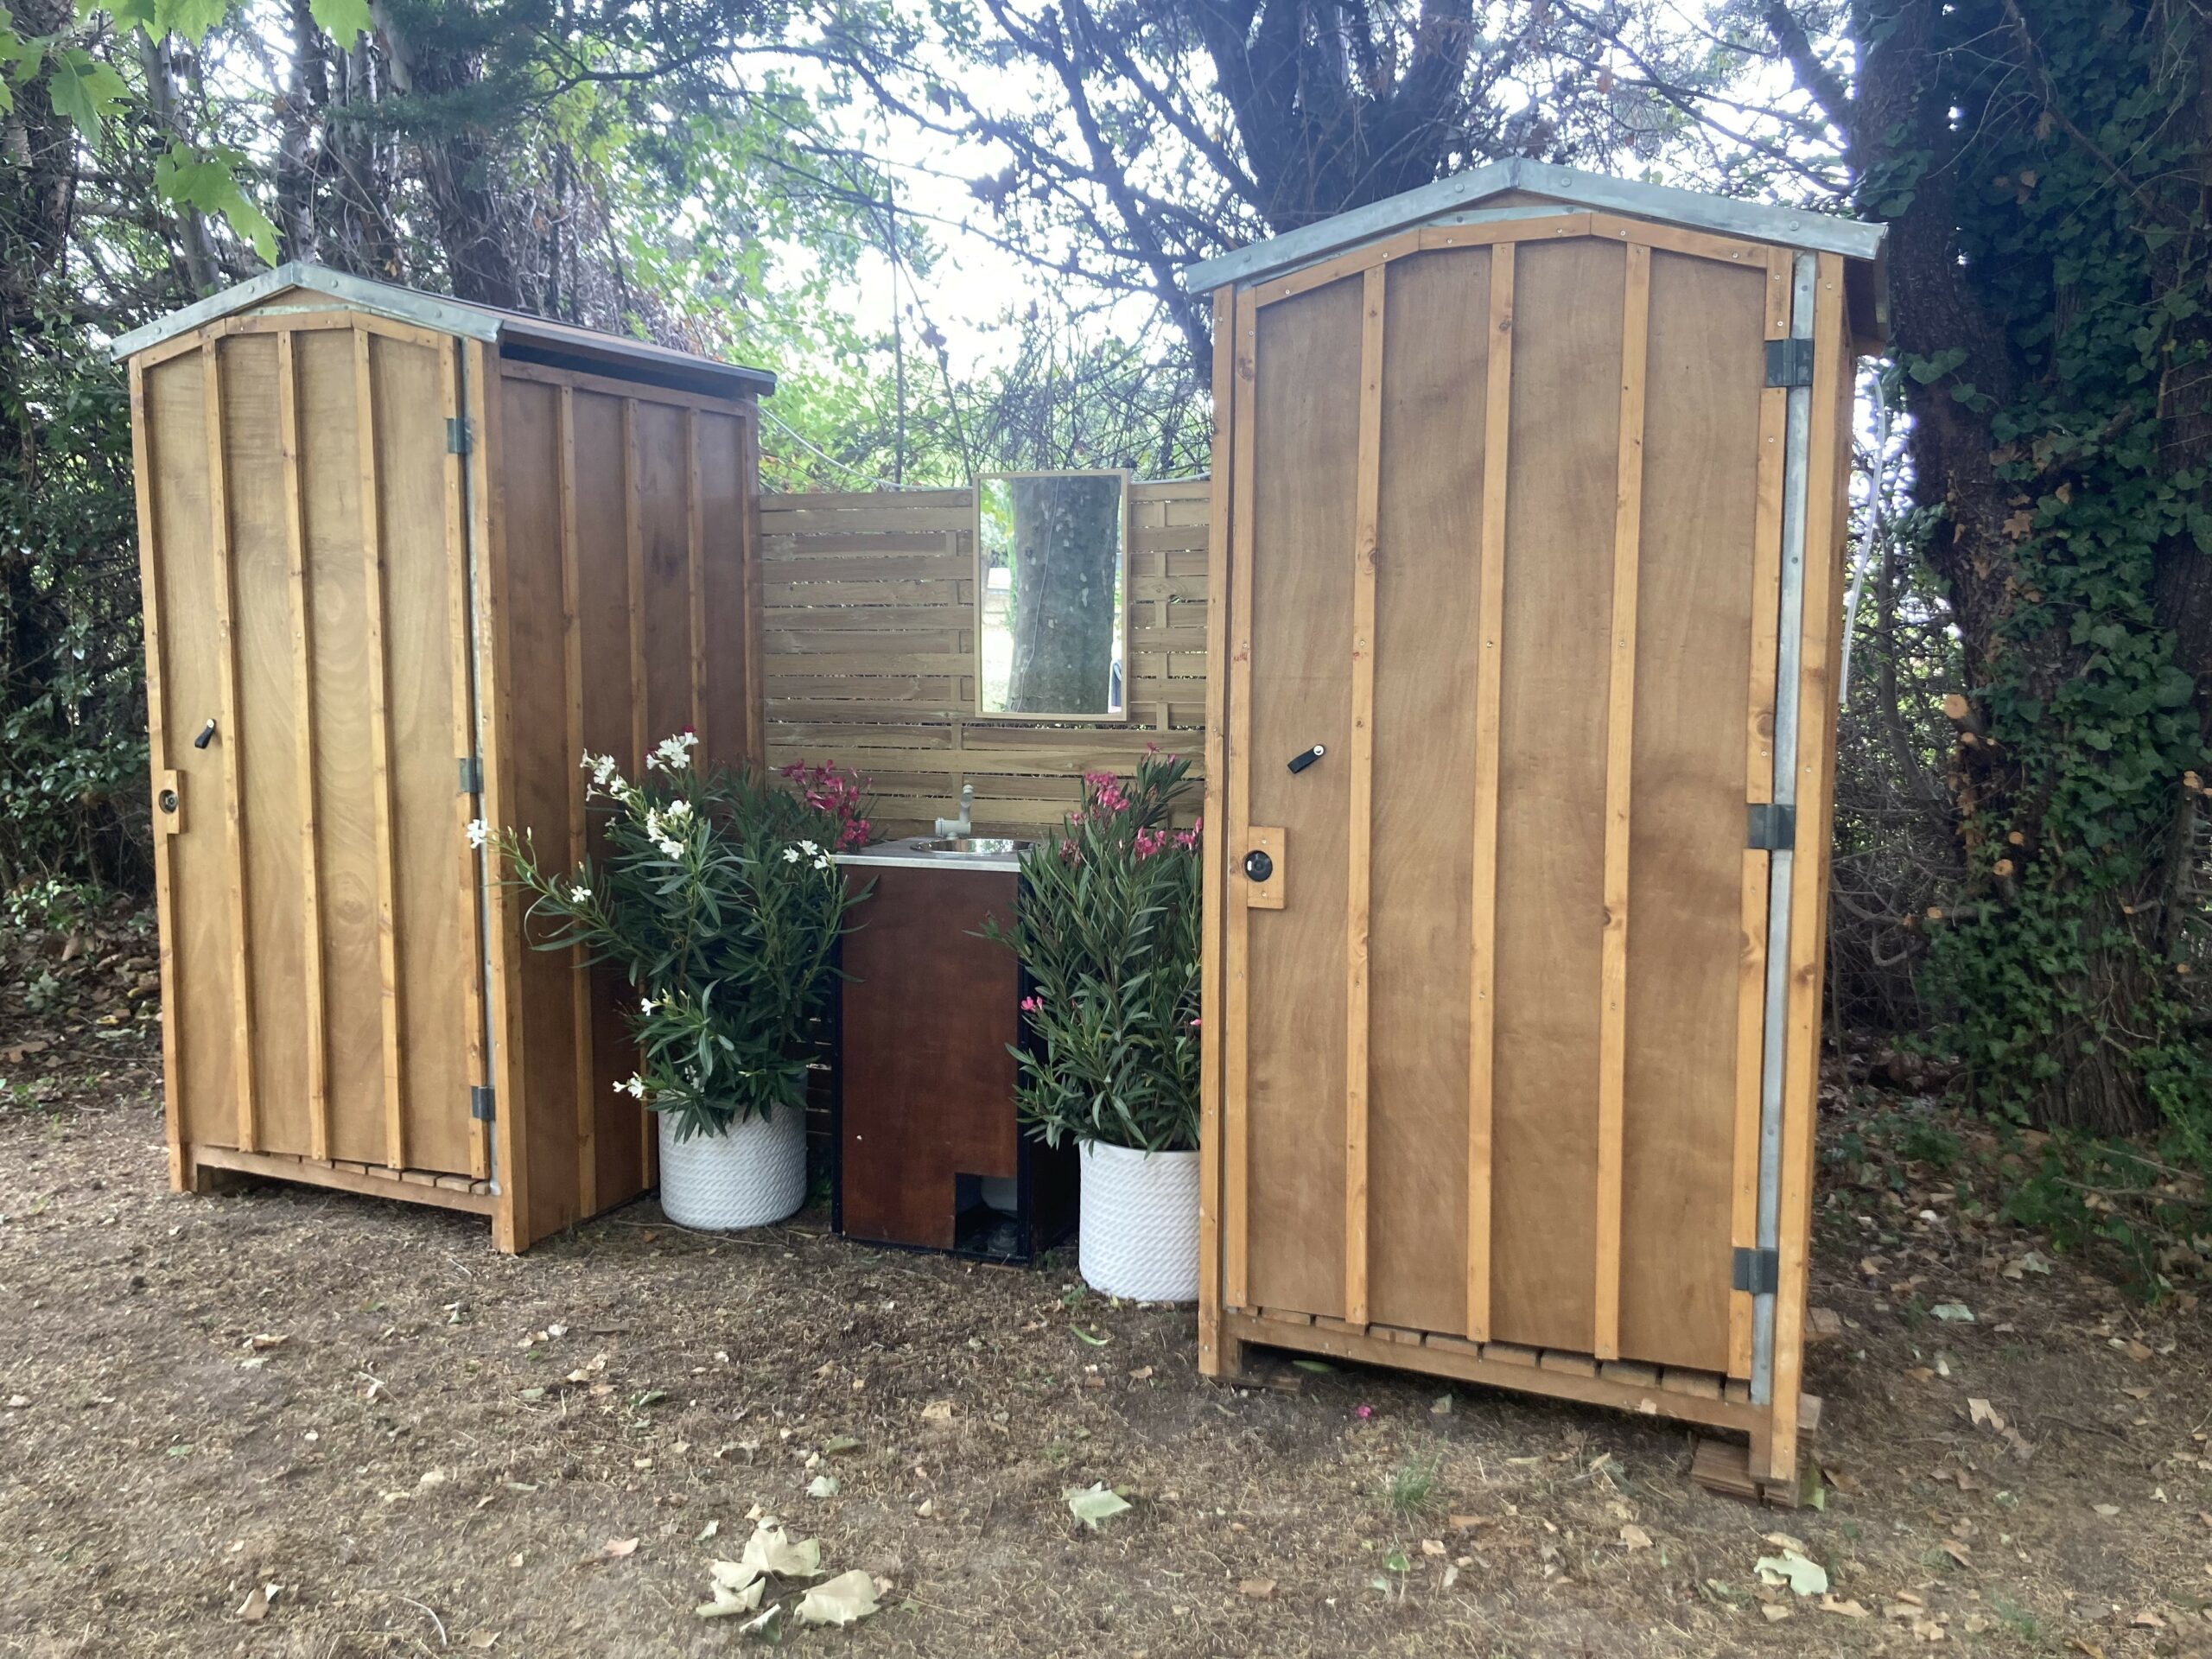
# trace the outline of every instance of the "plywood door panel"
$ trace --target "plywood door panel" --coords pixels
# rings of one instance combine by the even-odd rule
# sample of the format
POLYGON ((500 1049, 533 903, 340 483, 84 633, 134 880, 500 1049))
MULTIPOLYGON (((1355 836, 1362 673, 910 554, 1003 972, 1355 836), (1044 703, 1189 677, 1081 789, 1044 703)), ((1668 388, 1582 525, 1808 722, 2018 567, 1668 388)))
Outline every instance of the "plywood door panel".
POLYGON ((353 337, 350 332, 315 330, 296 334, 306 595, 308 620, 309 701, 315 725, 315 809, 320 883, 330 1157, 360 1162, 384 1162, 386 1135, 378 910, 379 880, 372 801, 370 671, 353 337))
POLYGON ((1637 1360, 1717 1371, 1727 1370, 1743 808, 1747 786, 1742 710, 1749 658, 1764 369, 1764 273, 1662 251, 1652 254, 1634 744, 1630 880, 1635 920, 1628 944, 1620 1329, 1620 1352, 1637 1360))
MULTIPOLYGON (((626 502, 627 496, 621 400, 578 391, 575 395, 575 493, 581 612, 582 719, 584 747, 592 753, 614 755, 626 773, 635 772, 630 596, 626 502)), ((594 1183, 601 1205, 636 1192, 645 1184, 639 1108, 626 1096, 614 1094, 613 1084, 635 1070, 635 1053, 623 1014, 635 996, 620 969, 603 965, 592 970, 591 1052, 596 1075, 593 1080, 594 1183)), ((603 812, 594 809, 590 842, 594 859, 604 855, 603 812)))
POLYGON ((1363 288, 1357 277, 1270 307, 1259 315, 1253 461, 1260 484, 1253 512, 1251 663, 1240 670, 1251 713, 1249 793, 1239 821, 1285 828, 1284 909, 1249 912, 1247 1121, 1249 1125, 1249 1297, 1256 1305, 1338 1316, 1344 1309, 1344 1157, 1348 773, 1343 763, 1350 728, 1351 613, 1363 288), (1289 757, 1319 742, 1332 756, 1296 775, 1286 769, 1289 757))
POLYGON ((300 713, 292 652, 289 525, 280 443, 276 340, 265 335, 221 340, 225 478, 229 508, 231 597, 238 679, 237 729, 222 739, 240 774, 247 938, 245 957, 254 1019, 251 1054, 258 1150, 299 1156, 315 1151, 307 1074, 302 864, 301 849, 297 732, 300 713))
POLYGON ((480 971, 475 940, 462 938, 457 888, 461 866, 454 848, 458 758, 453 750, 454 683, 450 639, 451 584, 461 578, 446 516, 447 427, 452 409, 440 354, 455 347, 373 336, 369 342, 384 580, 384 638, 392 833, 391 858, 408 1167, 465 1173, 471 1169, 468 976, 480 971))
POLYGON ((175 1023, 178 1071, 168 1084, 183 1141, 235 1145, 237 1121, 231 1029, 233 1009, 232 949, 225 895, 227 864, 222 802, 222 750, 194 748, 191 740, 219 709, 219 647, 210 594, 216 579, 207 464, 203 365, 199 353, 188 353, 144 370, 144 404, 149 423, 150 510, 162 640, 164 752, 155 762, 177 773, 181 827, 170 841, 170 912, 165 917, 177 1004, 164 1010, 165 1020, 175 1023))
MULTIPOLYGON (((563 460, 557 386, 503 376, 498 463, 503 472, 506 581, 503 599, 510 673, 516 689, 513 719, 503 736, 515 785, 510 807, 515 828, 531 830, 543 861, 564 860, 569 843, 573 780, 581 774, 569 750, 566 683, 569 645, 563 585, 563 460)), ((516 1117, 516 1140, 527 1163, 528 1237, 543 1236, 579 1219, 575 967, 569 955, 529 949, 520 957, 518 995, 509 1001, 511 1032, 521 1061, 522 1099, 503 1103, 516 1117)))
POLYGON ((1458 1330, 1465 1311, 1468 1038, 1471 898, 1465 808, 1472 793, 1477 619, 1489 321, 1489 254, 1456 251, 1418 254, 1388 267, 1378 535, 1370 938, 1370 1302, 1374 1320, 1417 1329, 1458 1330))
POLYGON ((1517 248, 1499 747, 1492 1212, 1492 1335, 1501 1341, 1587 1351, 1592 1337, 1606 716, 1625 255, 1620 247, 1587 240, 1523 244, 1517 248))

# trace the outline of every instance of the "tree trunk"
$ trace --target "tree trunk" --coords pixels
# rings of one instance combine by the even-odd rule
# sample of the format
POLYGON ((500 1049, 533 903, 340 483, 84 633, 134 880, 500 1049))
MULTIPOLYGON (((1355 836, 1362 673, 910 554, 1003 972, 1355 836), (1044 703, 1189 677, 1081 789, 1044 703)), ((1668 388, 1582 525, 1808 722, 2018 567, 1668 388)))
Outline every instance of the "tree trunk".
POLYGON ((1114 476, 1016 478, 1013 483, 1014 536, 1013 655, 1007 702, 1007 713, 1100 714, 1108 713, 1109 688, 1117 690, 1116 630, 1113 627, 1123 523, 1121 478, 1114 476))

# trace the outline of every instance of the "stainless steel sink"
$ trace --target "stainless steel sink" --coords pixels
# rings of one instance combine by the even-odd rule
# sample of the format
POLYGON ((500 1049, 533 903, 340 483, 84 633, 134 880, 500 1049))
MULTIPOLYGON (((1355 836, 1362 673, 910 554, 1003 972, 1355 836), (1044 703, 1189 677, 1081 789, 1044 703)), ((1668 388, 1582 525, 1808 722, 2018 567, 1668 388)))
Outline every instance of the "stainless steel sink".
POLYGON ((912 844, 916 851, 947 857, 1002 857, 1019 855, 1028 850, 1033 844, 1030 840, 998 837, 960 837, 957 838, 917 838, 912 844))

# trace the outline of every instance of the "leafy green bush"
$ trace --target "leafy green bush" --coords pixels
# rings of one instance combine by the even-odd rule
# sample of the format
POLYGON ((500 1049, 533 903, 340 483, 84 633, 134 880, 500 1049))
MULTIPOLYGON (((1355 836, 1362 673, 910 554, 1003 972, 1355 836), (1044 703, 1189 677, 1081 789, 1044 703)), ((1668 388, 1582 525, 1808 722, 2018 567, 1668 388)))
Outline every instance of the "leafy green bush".
POLYGON ((591 799, 606 816, 607 857, 559 872, 541 866, 528 836, 472 826, 472 835, 507 862, 512 883, 528 890, 533 945, 549 951, 582 946, 588 961, 616 963, 643 994, 626 1020, 640 1055, 640 1071, 618 1087, 652 1110, 676 1114, 677 1138, 716 1134, 746 1117, 804 1109, 810 1029, 835 983, 834 950, 850 909, 868 891, 852 891, 830 855, 839 833, 838 817, 749 771, 701 772, 690 757, 696 739, 688 733, 665 739, 648 759, 644 780, 623 779, 612 756, 584 755, 591 799))
POLYGON ((1014 949, 1036 989, 1023 1003, 1030 1042, 1020 1050, 1020 1115, 1033 1135, 1055 1147, 1062 1139, 1153 1151, 1190 1150, 1198 1146, 1200 1078, 1201 864, 1198 829, 1172 830, 1173 810, 1190 788, 1188 760, 1154 754, 1141 760, 1128 789, 1110 772, 1085 774, 1084 807, 1067 819, 1063 838, 1033 846, 1022 858, 1022 895, 1011 933, 992 920, 986 931, 1014 949))

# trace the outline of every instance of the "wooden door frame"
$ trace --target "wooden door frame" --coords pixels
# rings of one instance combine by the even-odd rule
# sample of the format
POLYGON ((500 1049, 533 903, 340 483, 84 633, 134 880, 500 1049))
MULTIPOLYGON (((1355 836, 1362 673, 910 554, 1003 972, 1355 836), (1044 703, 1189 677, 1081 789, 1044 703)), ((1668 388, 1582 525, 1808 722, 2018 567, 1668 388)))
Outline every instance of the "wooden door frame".
MULTIPOLYGON (((1790 333, 1788 283, 1796 251, 1599 213, 1482 224, 1419 227, 1295 271, 1216 291, 1215 435, 1209 602, 1206 820, 1216 828, 1205 864, 1199 1338, 1201 1373, 1230 1377, 1241 1372, 1243 1343, 1262 1339, 1621 1405, 1660 1370, 1610 1359, 1600 1338, 1583 1360, 1596 1383, 1570 1389, 1529 1375, 1540 1356, 1487 1341, 1487 1159, 1486 1091, 1471 1079, 1468 1334, 1407 1332, 1254 1308, 1249 1298, 1248 1072, 1249 911, 1237 874, 1254 830, 1249 820, 1256 317, 1259 307, 1358 276, 1371 287, 1380 267, 1416 251, 1491 245, 1495 259, 1518 242, 1586 235, 1762 270, 1767 280, 1766 339, 1790 333)), ((1818 624, 1834 595, 1833 548, 1843 525, 1834 442, 1849 396, 1841 257, 1806 255, 1818 271, 1818 308, 1808 327, 1817 351, 1808 466, 1789 477, 1778 459, 1785 393, 1763 391, 1758 505, 1753 543, 1751 675, 1746 690, 1747 805, 1770 799, 1777 695, 1787 683, 1797 704, 1796 812, 1806 825, 1827 825, 1833 779, 1832 627, 1800 626, 1797 640, 1780 640, 1766 601, 1779 588, 1784 492, 1798 493, 1805 535, 1804 616, 1818 624)), ((1777 1107, 1783 1145, 1773 1186, 1781 1282, 1774 1299, 1776 1363, 1770 1396, 1754 1404, 1746 1384, 1754 1296, 1731 1293, 1728 1376, 1711 1376, 1715 1402, 1692 1409, 1669 1397, 1660 1411, 1750 1432, 1756 1474, 1779 1479, 1796 1469, 1800 1418, 1808 1408, 1799 1371, 1818 1060, 1821 917, 1826 858, 1806 857, 1789 871, 1785 1079, 1777 1107)), ((1758 1243, 1758 1138, 1770 975, 1763 937, 1769 915, 1769 854, 1745 851, 1742 885, 1745 950, 1739 973, 1731 1239, 1737 1247, 1758 1243)), ((1485 556, 1503 548, 1503 501, 1484 502, 1485 556)), ((1510 341, 1512 298, 1492 283, 1510 341)), ((1498 402, 1510 397, 1510 378, 1490 391, 1498 402)))

